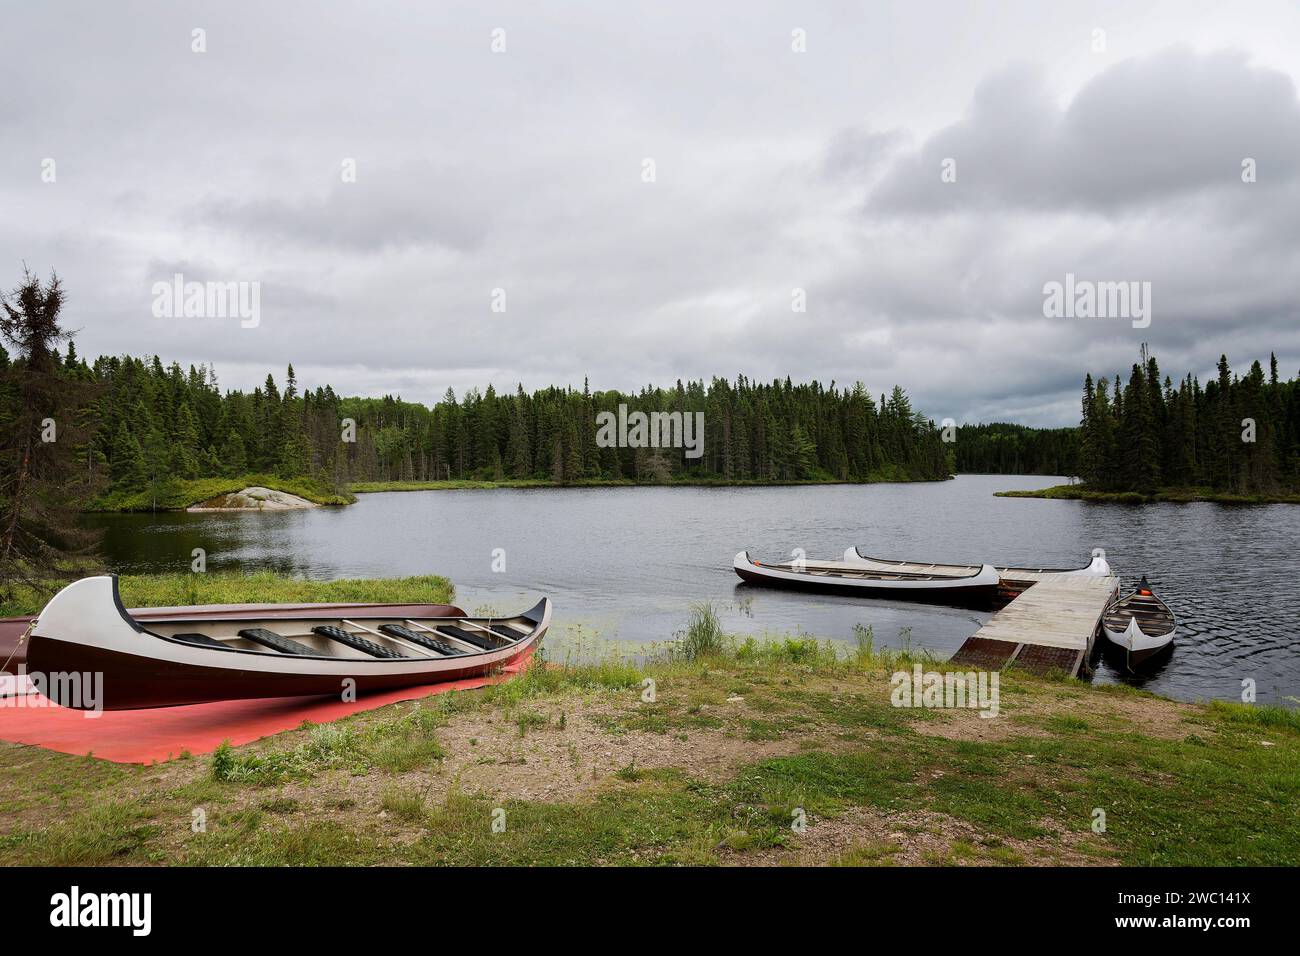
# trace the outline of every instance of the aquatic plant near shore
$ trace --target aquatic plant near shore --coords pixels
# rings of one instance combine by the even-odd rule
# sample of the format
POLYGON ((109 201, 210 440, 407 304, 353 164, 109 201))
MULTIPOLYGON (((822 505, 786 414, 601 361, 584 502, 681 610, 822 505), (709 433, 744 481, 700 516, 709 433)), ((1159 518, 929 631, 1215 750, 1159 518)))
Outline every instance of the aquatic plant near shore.
POLYGON ((673 656, 683 661, 694 662, 703 658, 720 655, 724 650, 725 638, 717 612, 712 602, 698 602, 691 605, 691 614, 686 628, 674 635, 675 643, 672 652, 673 656))

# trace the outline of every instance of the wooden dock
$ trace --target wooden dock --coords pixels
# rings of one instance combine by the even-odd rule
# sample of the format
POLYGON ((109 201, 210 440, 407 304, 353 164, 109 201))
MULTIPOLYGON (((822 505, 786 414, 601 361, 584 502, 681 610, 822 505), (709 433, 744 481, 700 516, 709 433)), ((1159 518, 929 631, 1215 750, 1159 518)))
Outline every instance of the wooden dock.
POLYGON ((986 670, 999 670, 1011 664, 1036 672, 1059 670, 1075 677, 1088 660, 1105 609, 1118 590, 1118 579, 1113 576, 1040 573, 1035 581, 1024 589, 960 647, 950 662, 986 670))

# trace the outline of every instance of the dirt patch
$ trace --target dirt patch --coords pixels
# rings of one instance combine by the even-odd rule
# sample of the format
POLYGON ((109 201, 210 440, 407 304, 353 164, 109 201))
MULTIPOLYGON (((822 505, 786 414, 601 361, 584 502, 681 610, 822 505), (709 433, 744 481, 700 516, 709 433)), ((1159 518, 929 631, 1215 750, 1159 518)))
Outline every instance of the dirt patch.
POLYGON ((975 741, 994 742, 1016 737, 1045 737, 1050 735, 1045 729, 1010 718, 1005 712, 993 718, 982 718, 977 711, 952 711, 945 713, 940 719, 913 722, 910 727, 919 734, 957 741, 975 741))
POLYGON ((1186 719, 1196 712, 1195 706, 1157 698, 1129 696, 1063 687, 1057 695, 1039 695, 1026 699, 1019 696, 1003 700, 999 716, 983 719, 977 710, 956 710, 935 711, 939 719, 912 722, 912 729, 920 734, 962 741, 999 741, 1017 737, 1050 737, 1052 732, 1041 724, 1042 719, 1053 717, 1075 718, 1104 730, 1122 729, 1159 739, 1181 739, 1190 732, 1186 719))
POLYGON ((620 771, 674 768, 702 782, 724 782, 743 764, 798 752, 810 746, 806 733, 791 739, 752 741, 721 729, 701 728, 683 732, 610 731, 610 719, 629 712, 616 701, 597 699, 538 702, 512 714, 490 709, 457 716, 435 734, 446 756, 427 769, 392 775, 373 773, 357 778, 338 773, 323 776, 300 787, 285 788, 285 795, 314 802, 317 791, 335 794, 343 787, 356 802, 359 814, 373 813, 385 793, 395 787, 422 794, 431 806, 443 801, 453 787, 464 793, 506 799, 563 802, 585 799, 620 771))
POLYGON ((1183 739, 1190 731, 1187 719, 1197 712, 1197 708, 1192 705, 1156 698, 1104 694, 1086 695, 1079 700, 1076 710, 1086 719, 1088 715, 1109 719, 1114 719, 1133 725, 1131 729, 1145 736, 1162 739, 1183 739))
POLYGON ((1051 834, 1035 841, 995 837, 966 822, 938 812, 927 811, 887 812, 870 807, 850 809, 834 817, 810 820, 803 834, 792 834, 788 845, 755 852, 723 852, 724 864, 756 866, 789 865, 887 865, 910 866, 935 865, 1033 865, 1038 866, 1117 865, 1116 861, 1101 855, 1109 852, 1098 842, 1094 852, 1087 852, 1088 835, 1067 831, 1050 821, 1039 822, 1051 834))

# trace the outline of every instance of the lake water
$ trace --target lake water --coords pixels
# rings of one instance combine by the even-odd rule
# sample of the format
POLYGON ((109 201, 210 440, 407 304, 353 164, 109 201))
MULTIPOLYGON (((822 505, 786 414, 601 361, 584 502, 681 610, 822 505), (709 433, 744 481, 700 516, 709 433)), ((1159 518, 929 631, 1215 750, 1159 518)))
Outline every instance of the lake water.
POLYGON ((1175 651, 1155 670, 1137 679, 1101 660, 1095 681, 1128 681, 1178 699, 1240 699, 1243 678, 1255 680, 1260 701, 1291 703, 1300 695, 1300 563, 1300 507, 1284 505, 1240 507, 1207 504, 1124 506, 992 497, 995 490, 1058 485, 1059 477, 965 476, 941 483, 779 487, 471 490, 367 494, 351 507, 275 513, 96 515, 88 520, 105 531, 103 546, 112 567, 121 572, 188 570, 193 548, 206 549, 209 570, 266 568, 318 578, 440 573, 454 581, 460 606, 507 612, 527 607, 543 593, 556 603, 555 633, 562 639, 580 634, 622 641, 664 641, 685 624, 692 601, 710 600, 718 604, 728 630, 759 635, 798 633, 852 642, 855 623, 872 626, 878 646, 907 641, 946 657, 987 619, 987 614, 950 608, 758 589, 742 585, 730 567, 736 550, 747 549, 758 559, 789 559, 792 548, 802 548, 810 559, 836 557, 852 544, 877 557, 1078 567, 1100 546, 1127 587, 1143 572, 1181 618, 1175 651), (504 549, 505 571, 493 571, 494 549, 504 549))

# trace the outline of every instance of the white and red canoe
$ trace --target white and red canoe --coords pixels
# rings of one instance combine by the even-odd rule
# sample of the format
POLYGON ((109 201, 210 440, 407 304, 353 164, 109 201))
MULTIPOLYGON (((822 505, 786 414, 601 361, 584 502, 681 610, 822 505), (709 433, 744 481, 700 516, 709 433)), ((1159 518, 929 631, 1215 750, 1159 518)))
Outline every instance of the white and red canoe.
POLYGON ((1172 610, 1152 592, 1144 575, 1136 590, 1112 604, 1104 614, 1102 624, 1105 635, 1115 645, 1125 651, 1127 667, 1131 670, 1159 654, 1172 644, 1177 632, 1177 620, 1172 610))
POLYGON ((989 565, 976 566, 953 573, 938 571, 916 572, 901 570, 867 568, 848 562, 801 560, 773 564, 752 560, 747 551, 740 551, 734 558, 733 566, 738 576, 747 583, 763 586, 857 596, 983 607, 995 600, 1000 585, 997 570, 989 565))
MULTIPOLYGON (((406 617, 466 617, 466 612, 455 605, 423 603, 397 605, 361 602, 318 602, 314 603, 258 603, 144 607, 128 609, 127 613, 138 622, 195 621, 211 618, 250 620, 291 617, 331 619, 364 613, 367 608, 383 608, 406 617)), ((12 671, 26 662, 26 639, 37 616, 0 618, 0 660, 7 663, 5 670, 12 671)))
MULTIPOLYGON (((979 569, 983 565, 963 564, 950 564, 877 558, 863 554, 858 547, 849 547, 843 554, 843 563, 878 571, 904 571, 914 573, 969 574, 979 569)), ((1047 575, 1094 575, 1103 576, 1113 574, 1102 549, 1093 550, 1090 562, 1082 567, 1071 568, 994 566, 1003 582, 1015 582, 1028 583, 1036 581, 1047 575)))
POLYGON ((115 575, 84 578, 65 587, 42 609, 31 629, 25 670, 50 698, 65 706, 113 710, 160 707, 222 700, 326 695, 400 688, 483 675, 516 661, 541 641, 551 621, 551 601, 546 598, 518 615, 486 618, 412 614, 412 605, 368 605, 305 610, 269 609, 264 612, 246 608, 227 615, 210 612, 190 618, 138 619, 122 606, 115 575), (102 677, 102 694, 81 695, 77 675, 102 677))

